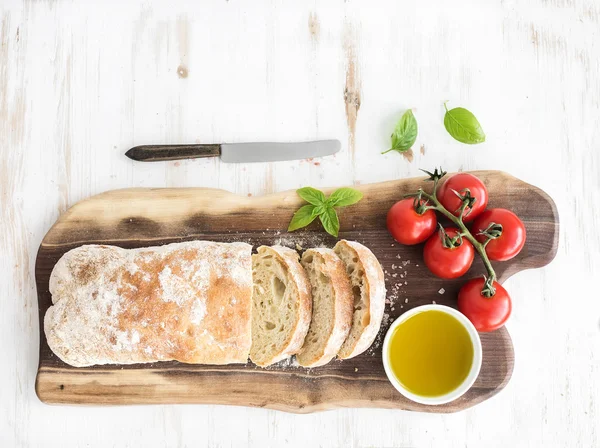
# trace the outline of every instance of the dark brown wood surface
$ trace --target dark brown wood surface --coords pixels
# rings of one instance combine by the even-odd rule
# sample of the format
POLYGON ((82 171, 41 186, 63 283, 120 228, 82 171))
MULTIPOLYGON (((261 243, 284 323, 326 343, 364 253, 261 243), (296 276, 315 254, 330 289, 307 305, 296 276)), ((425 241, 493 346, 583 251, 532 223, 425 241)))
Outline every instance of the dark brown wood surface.
MULTIPOLYGON (((422 177, 360 186, 365 196, 359 204, 340 210, 341 229, 340 237, 365 243, 375 253, 385 270, 389 302, 378 340, 367 352, 355 358, 308 370, 279 364, 264 370, 253 365, 203 366, 170 362, 127 366, 69 367, 49 350, 43 330, 43 317, 51 302, 48 286, 50 273, 57 260, 68 250, 83 244, 100 243, 132 248, 196 239, 220 241, 245 241, 255 245, 268 244, 300 245, 306 248, 316 245, 332 246, 336 240, 325 234, 315 222, 305 231, 288 234, 285 230, 294 211, 302 204, 294 191, 259 197, 241 197, 221 190, 203 189, 129 189, 106 192, 78 203, 66 212, 50 230, 41 244, 36 261, 36 279, 39 301, 40 333, 40 358, 36 387, 39 398, 46 403, 108 405, 154 403, 201 403, 255 406, 302 413, 342 407, 379 407, 431 412, 452 412, 468 408, 498 393, 510 380, 514 359, 512 340, 505 328, 482 335, 483 361, 480 375, 471 390, 457 401, 441 406, 425 406, 410 401, 399 394, 386 378, 381 361, 381 341, 390 323, 404 311, 433 301, 455 307, 457 291, 465 278, 452 281, 439 279, 430 274, 422 262, 422 246, 409 247, 396 244, 385 229, 385 215, 392 204, 421 185, 431 187, 422 177)), ((511 261, 493 264, 501 282, 522 269, 543 267, 552 260, 557 250, 559 229, 558 215, 553 200, 542 191, 503 172, 481 171, 474 173, 484 181, 490 192, 489 207, 508 207, 521 217, 527 229, 527 242, 521 253, 511 261)), ((477 259, 466 278, 484 274, 482 263, 477 259)))
POLYGON ((221 144, 180 144, 178 145, 144 145, 133 147, 124 154, 131 159, 137 161, 147 162, 158 161, 163 161, 210 157, 216 157, 221 155, 221 144))

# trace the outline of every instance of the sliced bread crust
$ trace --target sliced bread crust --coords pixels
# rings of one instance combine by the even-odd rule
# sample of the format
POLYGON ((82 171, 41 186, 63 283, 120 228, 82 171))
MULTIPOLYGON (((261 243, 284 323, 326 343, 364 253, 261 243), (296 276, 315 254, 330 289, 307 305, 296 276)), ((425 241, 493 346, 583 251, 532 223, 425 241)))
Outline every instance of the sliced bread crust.
POLYGON ((299 263, 299 254, 294 250, 280 246, 260 246, 253 258, 253 279, 252 344, 249 358, 257 365, 262 367, 270 365, 293 355, 301 349, 310 324, 312 308, 311 287, 305 271, 299 263))
POLYGON ((301 262, 307 273, 311 284, 313 302, 311 323, 301 351, 296 357, 299 364, 305 367, 314 367, 326 364, 336 355, 349 333, 352 323, 353 310, 354 310, 351 284, 346 273, 345 265, 332 249, 322 248, 308 249, 303 255, 301 262))
POLYGON ((354 311, 351 328, 348 336, 342 345, 338 353, 338 357, 344 359, 355 357, 368 349, 376 337, 380 327, 384 312, 386 291, 383 271, 379 262, 371 250, 359 243, 345 240, 340 240, 334 248, 335 253, 339 256, 346 266, 346 271, 351 281, 354 301, 354 311))

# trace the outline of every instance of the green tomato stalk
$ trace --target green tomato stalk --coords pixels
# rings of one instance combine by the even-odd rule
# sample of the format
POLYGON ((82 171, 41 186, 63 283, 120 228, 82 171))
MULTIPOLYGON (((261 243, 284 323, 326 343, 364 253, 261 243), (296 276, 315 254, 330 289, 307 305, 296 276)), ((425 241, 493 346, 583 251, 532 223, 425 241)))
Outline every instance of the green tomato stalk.
POLYGON ((484 232, 488 238, 485 243, 481 243, 476 239, 463 222, 463 216, 467 207, 472 207, 476 199, 471 196, 467 190, 463 195, 458 194, 462 201, 460 212, 458 217, 453 214, 444 207, 439 201, 436 194, 439 181, 446 173, 440 168, 439 173, 436 168, 433 173, 422 170, 430 176, 429 180, 433 181, 433 190, 431 194, 427 193, 421 188, 415 193, 406 196, 415 198, 415 204, 419 204, 423 212, 427 209, 435 210, 445 216, 459 228, 461 237, 467 239, 473 246, 482 259, 488 275, 485 279, 482 295, 489 298, 493 296, 496 291, 493 285, 496 280, 496 274, 485 250, 486 245, 490 240, 499 236, 496 229, 490 229, 489 236, 484 232), (491 230, 495 231, 492 234, 491 230))

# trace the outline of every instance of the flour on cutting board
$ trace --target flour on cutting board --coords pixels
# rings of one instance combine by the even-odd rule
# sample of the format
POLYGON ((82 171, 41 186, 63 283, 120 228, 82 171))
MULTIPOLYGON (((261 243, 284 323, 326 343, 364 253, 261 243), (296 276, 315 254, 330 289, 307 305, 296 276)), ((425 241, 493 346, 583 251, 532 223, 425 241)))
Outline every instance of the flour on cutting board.
POLYGON ((371 356, 379 353, 383 340, 388 329, 395 319, 393 316, 401 314, 405 306, 409 304, 410 299, 405 296, 408 283, 408 269, 411 264, 411 260, 403 260, 401 255, 397 253, 396 260, 390 266, 389 270, 384 270, 384 275, 386 279, 387 289, 387 294, 385 302, 386 306, 386 310, 383 316, 382 323, 378 334, 373 343, 366 353, 371 356))
POLYGON ((260 233, 267 238, 271 233, 274 239, 270 241, 265 241, 264 239, 246 235, 238 237, 239 232, 235 231, 230 233, 230 237, 225 240, 228 242, 236 242, 243 238, 243 241, 256 247, 263 245, 275 246, 276 245, 282 246, 297 250, 299 252, 311 248, 329 247, 325 242, 327 238, 325 234, 318 232, 311 232, 291 233, 283 232, 280 230, 266 229, 260 233))
POLYGON ((284 235, 276 239, 273 243, 275 245, 279 245, 291 248, 300 251, 307 249, 312 248, 326 247, 324 240, 324 236, 319 233, 312 233, 310 234, 306 234, 296 235, 290 234, 284 235))
POLYGON ((403 303, 408 303, 408 298, 404 298, 401 302, 400 300, 404 294, 408 285, 408 268, 411 264, 411 260, 402 260, 400 254, 396 255, 398 261, 391 264, 390 270, 383 270, 386 277, 386 282, 388 285, 388 292, 386 300, 386 304, 391 311, 396 311, 396 307, 404 308, 403 303))

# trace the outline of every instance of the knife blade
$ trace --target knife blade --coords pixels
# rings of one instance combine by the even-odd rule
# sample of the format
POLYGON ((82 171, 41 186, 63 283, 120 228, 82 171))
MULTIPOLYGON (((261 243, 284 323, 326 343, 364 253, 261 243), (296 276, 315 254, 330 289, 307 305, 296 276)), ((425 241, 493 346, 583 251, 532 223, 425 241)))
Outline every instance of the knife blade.
POLYGON ((245 163, 295 160, 300 159, 322 157, 334 154, 340 150, 342 144, 337 140, 322 140, 316 141, 281 143, 271 142, 207 144, 173 145, 144 145, 133 147, 124 154, 132 160, 148 162, 153 161, 162 161, 221 156, 222 161, 228 163, 245 163))

